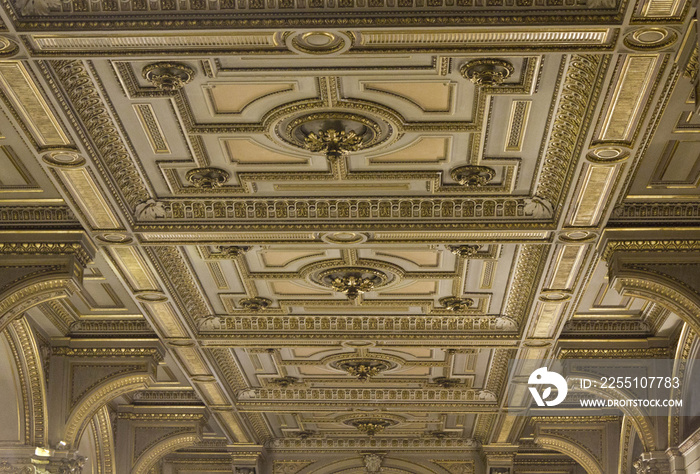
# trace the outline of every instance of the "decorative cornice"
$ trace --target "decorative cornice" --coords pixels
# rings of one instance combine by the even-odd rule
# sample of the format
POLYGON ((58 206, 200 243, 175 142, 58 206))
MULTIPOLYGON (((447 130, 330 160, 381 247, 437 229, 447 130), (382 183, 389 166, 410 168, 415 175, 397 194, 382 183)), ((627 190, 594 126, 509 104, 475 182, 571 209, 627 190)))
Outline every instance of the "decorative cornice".
POLYGON ((4 205, 0 207, 0 222, 3 222, 3 227, 11 226, 13 225, 17 226, 28 223, 45 225, 49 225, 54 222, 59 223, 64 227, 68 223, 79 225, 79 222, 69 207, 57 205, 55 206, 46 205, 38 206, 6 206, 4 205))
POLYGON ((626 202, 613 208, 612 221, 623 220, 627 223, 633 221, 648 226, 650 221, 656 220, 685 222, 691 220, 695 220, 700 218, 700 203, 696 202, 674 202, 670 203, 660 202, 626 202))
POLYGON ((69 329, 71 333, 85 333, 108 334, 112 335, 117 334, 131 334, 135 333, 142 337, 145 334, 156 336, 148 321, 140 320, 93 320, 81 319, 70 324, 69 329))
POLYGON ((52 355, 56 356, 97 358, 146 357, 152 358, 156 361, 163 361, 163 355, 158 348, 130 348, 108 347, 78 348, 74 348, 63 346, 52 346, 52 355))
POLYGON ((700 239, 696 240, 612 240, 608 241, 602 254, 603 260, 609 260, 613 253, 618 252, 689 252, 695 252, 700 251, 700 239))
POLYGON ((467 404, 477 406, 493 406, 497 401, 492 392, 471 388, 457 388, 453 385, 445 388, 404 389, 396 388, 311 388, 290 386, 285 388, 266 388, 242 390, 237 398, 245 405, 250 405, 254 402, 265 402, 312 404, 342 401, 348 403, 367 405, 375 405, 389 403, 397 405, 415 404, 441 406, 451 406, 455 407, 467 404))
POLYGON ((485 331, 508 332, 518 328, 513 319, 507 317, 471 315, 467 314, 463 316, 443 315, 433 317, 420 315, 401 316, 397 315, 369 316, 362 315, 352 316, 327 316, 310 314, 306 315, 244 316, 221 316, 222 323, 219 327, 213 326, 207 327, 207 332, 224 334, 233 332, 242 337, 247 333, 255 333, 262 337, 279 337, 279 334, 300 333, 329 333, 362 331, 369 337, 379 333, 383 337, 401 336, 395 332, 435 334, 441 332, 441 337, 457 336, 466 332, 477 334, 485 331))
POLYGON ((531 221, 533 215, 525 213, 525 207, 530 203, 529 199, 510 197, 475 198, 471 197, 460 198, 394 197, 366 198, 332 197, 321 199, 312 197, 304 199, 277 199, 255 198, 226 199, 217 197, 206 199, 163 199, 158 201, 163 213, 155 215, 153 220, 178 222, 183 221, 188 223, 194 220, 205 221, 221 221, 242 220, 254 222, 268 221, 277 222, 292 221, 298 224, 305 221, 319 222, 330 221, 399 221, 427 219, 437 225, 443 225, 447 222, 462 222, 466 219, 503 221, 522 220, 531 221))
POLYGON ((5 255, 23 255, 27 256, 32 255, 40 256, 63 255, 71 255, 75 256, 79 264, 84 267, 93 262, 91 254, 83 243, 63 243, 59 242, 55 243, 45 242, 0 242, 0 256, 5 255))
POLYGON ((478 449, 479 443, 472 439, 458 438, 445 438, 441 439, 424 437, 408 438, 395 437, 379 438, 358 437, 354 438, 320 438, 312 437, 307 439, 293 438, 275 438, 269 444, 273 449, 281 451, 305 451, 350 450, 355 451, 359 449, 389 449, 399 451, 416 451, 453 450, 462 454, 465 449, 478 449))
POLYGON ((602 348, 598 349, 586 348, 566 348, 560 350, 560 359, 642 359, 657 358, 661 359, 674 357, 671 348, 655 347, 651 348, 632 348, 626 349, 602 348))

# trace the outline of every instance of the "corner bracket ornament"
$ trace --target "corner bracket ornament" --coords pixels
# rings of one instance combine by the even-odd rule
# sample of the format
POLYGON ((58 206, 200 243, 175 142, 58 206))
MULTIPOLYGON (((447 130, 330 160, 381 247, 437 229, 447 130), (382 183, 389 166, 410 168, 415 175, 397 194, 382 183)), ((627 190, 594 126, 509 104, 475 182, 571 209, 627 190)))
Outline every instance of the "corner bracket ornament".
POLYGON ((191 81, 195 74, 194 69, 182 63, 168 62, 157 62, 144 67, 142 71, 142 76, 159 89, 166 91, 176 91, 180 89, 185 85, 191 81))
POLYGON ((452 253, 457 256, 461 258, 469 258, 477 254, 478 250, 480 249, 480 245, 448 245, 447 248, 452 253))
POLYGON ((60 0, 18 0, 15 6, 22 16, 39 15, 48 15, 53 12, 57 12, 61 10, 61 4, 60 0))
POLYGON ((296 377, 290 376, 284 376, 282 377, 278 377, 271 380, 272 383, 278 386, 285 388, 300 382, 296 377))
POLYGON ((158 218, 163 218, 166 216, 166 212, 163 203, 155 200, 156 199, 149 199, 136 205, 135 210, 135 215, 138 220, 154 220, 158 218))
POLYGON ((504 60, 489 58, 484 58, 471 61, 463 65, 460 70, 462 76, 479 86, 497 86, 503 83, 504 80, 512 75, 515 70, 512 64, 504 60))
POLYGON ((228 172, 219 168, 207 167, 205 168, 196 168, 187 172, 186 177, 187 181, 191 183, 194 187, 208 189, 218 188, 224 185, 230 176, 228 172))
POLYGON ((305 148, 313 152, 324 152, 330 161, 336 160, 347 154, 351 151, 357 151, 363 148, 363 137, 357 134, 353 131, 338 131, 334 129, 328 129, 324 130, 320 130, 316 133, 312 132, 307 135, 304 141, 305 148))
POLYGON ((197 320, 198 328, 201 331, 214 331, 222 329, 223 324, 221 316, 212 315, 210 316, 204 317, 197 320))
POLYGON ((463 186, 470 187, 483 187, 495 178, 495 170, 489 167, 476 165, 467 165, 451 169, 450 175, 456 182, 463 186))
POLYGON ((534 195, 533 197, 524 199, 525 204, 524 209, 525 216, 530 216, 537 219, 551 218, 554 214, 553 207, 549 201, 534 195))
POLYGON ((439 300, 439 303, 446 309, 453 311, 463 311, 468 309, 474 304, 474 300, 470 298, 454 297, 444 297, 439 300))
POLYGON ((250 298, 244 298, 239 301, 240 306, 245 309, 250 311, 257 312, 262 311, 266 309, 272 304, 272 300, 262 297, 254 297, 250 298))

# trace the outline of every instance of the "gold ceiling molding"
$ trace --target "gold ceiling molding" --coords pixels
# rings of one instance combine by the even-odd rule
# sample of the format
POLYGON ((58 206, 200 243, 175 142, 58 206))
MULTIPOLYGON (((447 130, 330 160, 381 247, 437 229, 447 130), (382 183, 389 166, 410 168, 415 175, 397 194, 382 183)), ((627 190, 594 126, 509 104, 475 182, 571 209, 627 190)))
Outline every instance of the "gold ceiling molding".
POLYGON ((26 129, 35 140, 39 150, 57 146, 62 147, 72 144, 71 140, 64 130, 62 125, 46 101, 41 90, 25 65, 20 61, 14 61, 2 60, 0 64, 0 84, 5 99, 10 107, 12 112, 19 120, 22 127, 26 129))
POLYGON ((358 49, 371 50, 386 48, 420 50, 431 50, 448 47, 452 50, 463 48, 471 50, 475 47, 505 49, 519 47, 526 47, 532 43, 536 43, 539 50, 551 47, 575 47, 579 49, 587 47, 604 47, 615 36, 612 29, 604 28, 577 29, 569 30, 544 29, 519 31, 517 33, 494 31, 486 32, 482 31, 444 30, 437 32, 433 30, 397 32, 393 30, 365 31, 361 30, 357 33, 358 39, 358 49))
MULTIPOLYGON (((33 242, 0 242, 0 255, 19 255, 28 256, 32 255, 45 256, 74 256, 79 264, 83 266, 93 263, 94 247, 88 241, 74 242, 54 242, 42 241, 33 242)), ((79 240, 83 240, 81 236, 82 232, 78 232, 75 237, 79 240)), ((40 235, 36 233, 36 238, 40 235)))
POLYGON ((656 82, 654 72, 659 61, 659 56, 655 54, 640 55, 630 54, 625 59, 619 74, 619 79, 602 122, 601 129, 598 136, 598 140, 608 142, 614 142, 631 143, 631 137, 635 134, 636 126, 641 117, 642 111, 646 109, 644 100, 648 95, 650 90, 656 82))
MULTIPOLYGON (((476 315, 427 317, 423 315, 409 316, 367 316, 363 315, 343 316, 303 315, 280 315, 267 317, 233 316, 221 316, 222 325, 217 326, 207 326, 207 333, 237 333, 242 338, 275 338, 292 336, 320 338, 324 333, 343 332, 352 333, 356 331, 371 332, 371 338, 416 338, 418 334, 442 332, 441 338, 461 337, 462 334, 477 338, 481 337, 483 332, 502 333, 511 334, 517 327, 512 319, 505 317, 476 315), (402 334, 394 334, 395 330, 400 330, 402 334)), ((494 336, 483 335, 486 338, 494 336)))
POLYGON ((61 177, 71 197, 75 200, 93 229, 112 229, 117 230, 123 228, 122 224, 117 216, 112 209, 103 192, 90 170, 86 168, 74 169, 69 169, 59 168, 54 172, 61 177))
POLYGON ((689 240, 680 239, 676 240, 609 240, 606 244, 602 254, 602 259, 609 260, 615 252, 652 252, 656 253, 679 252, 695 252, 700 251, 700 240, 689 240))
POLYGON ((244 390, 238 396, 239 408, 244 411, 255 409, 260 411, 273 410, 285 411, 293 408, 295 404, 307 408, 314 407, 318 409, 335 405, 341 401, 348 404, 377 407, 389 405, 393 408, 418 409, 417 405, 435 408, 449 409, 454 412, 472 412, 480 408, 494 408, 498 401, 493 394, 479 389, 455 388, 402 389, 398 388, 296 388, 292 386, 285 388, 267 388, 244 390))
POLYGON ((147 252, 152 261, 156 261, 159 275, 175 289, 177 296, 177 305, 190 322, 210 315, 214 312, 204 298, 191 272, 190 267, 178 247, 162 246, 148 248, 147 252))
POLYGON ((118 130, 83 62, 78 60, 50 61, 50 63, 66 93, 98 149, 104 162, 119 186, 124 198, 133 210, 137 204, 149 200, 150 195, 143 182, 140 171, 134 163, 129 151, 123 142, 118 130))
POLYGON ((389 449, 402 452, 411 451, 433 451, 437 449, 462 453, 467 449, 476 449, 479 444, 474 439, 466 438, 403 438, 394 436, 390 438, 378 438, 374 439, 364 438, 320 438, 310 437, 305 439, 297 438, 275 438, 270 443, 271 447, 281 452, 308 451, 314 452, 332 450, 355 451, 359 449, 389 449))
POLYGON ((222 34, 201 33, 197 34, 147 34, 131 35, 127 34, 113 35, 103 35, 95 34, 79 36, 56 34, 33 34, 28 37, 29 44, 35 53, 46 54, 62 51, 70 51, 75 55, 105 52, 111 52, 117 49, 124 50, 128 53, 139 54, 158 48, 171 50, 175 55, 184 50, 190 51, 195 50, 217 52, 234 51, 238 50, 249 51, 268 49, 279 49, 277 35, 272 31, 256 31, 254 32, 233 32, 222 34))
POLYGON ((516 264, 513 274, 505 304, 502 314, 507 317, 520 324, 526 316, 531 301, 534 297, 533 285, 537 282, 539 276, 544 269, 547 251, 546 247, 542 245, 522 245, 519 250, 516 264))
MULTIPOLYGON (((461 221, 466 218, 471 219, 506 220, 510 219, 531 220, 534 216, 526 214, 525 207, 531 201, 522 198, 494 196, 479 198, 350 198, 337 197, 331 198, 283 199, 198 199, 176 200, 163 199, 159 201, 164 213, 162 217, 151 218, 146 221, 166 220, 170 222, 198 220, 220 220, 241 219, 256 221, 273 220, 277 222, 284 219, 317 221, 330 220, 342 221, 351 220, 378 219, 388 221, 411 219, 436 219, 433 226, 438 227, 450 226, 449 221, 461 221)), ((270 222, 268 226, 277 227, 270 222)))
POLYGON ((47 441, 48 430, 47 407, 46 378, 39 349, 33 333, 25 318, 13 321, 5 329, 4 334, 15 362, 23 401, 24 441, 26 445, 45 445, 47 441))
POLYGON ((616 165, 605 165, 591 164, 585 163, 576 194, 575 204, 572 208, 570 217, 568 219, 568 224, 573 227, 594 227, 598 225, 610 201, 609 197, 613 190, 614 186, 619 170, 616 165))
POLYGON ((132 104, 133 108, 152 149, 154 154, 170 154, 171 152, 169 145, 159 121, 151 104, 146 103, 144 104, 132 104))
POLYGON ((557 203, 565 182, 578 158, 577 151, 582 145, 582 131, 584 131, 598 94, 603 72, 607 67, 608 59, 602 56, 588 54, 586 55, 572 55, 566 71, 561 94, 561 101, 557 107, 554 117, 552 134, 547 145, 541 172, 537 182, 537 186, 534 194, 551 203, 557 203))

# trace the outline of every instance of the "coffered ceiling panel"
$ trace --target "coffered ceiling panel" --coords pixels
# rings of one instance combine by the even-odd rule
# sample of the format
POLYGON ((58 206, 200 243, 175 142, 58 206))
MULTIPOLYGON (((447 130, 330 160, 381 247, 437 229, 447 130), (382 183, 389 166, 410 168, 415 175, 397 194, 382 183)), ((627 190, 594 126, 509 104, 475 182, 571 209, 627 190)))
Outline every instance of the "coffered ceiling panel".
MULTIPOLYGON (((618 279, 619 270, 640 271, 612 258, 615 253, 696 252, 700 171, 696 19, 689 2, 592 0, 558 1, 400 0, 72 1, 4 4, 6 26, 0 45, 0 250, 12 256, 68 252, 47 242, 64 242, 77 231, 96 246, 96 256, 81 259, 80 290, 38 305, 28 313, 46 337, 61 344, 155 341, 167 356, 157 370, 155 385, 112 403, 122 411, 157 403, 196 405, 208 414, 198 442, 173 452, 162 462, 175 472, 226 472, 222 459, 246 474, 358 472, 373 454, 389 472, 479 473, 485 462, 509 460, 513 473, 576 472, 551 445, 535 444, 537 422, 507 412, 509 397, 527 396, 512 388, 508 365, 512 359, 533 359, 545 364, 558 357, 651 357, 673 354, 696 322, 618 279)), ((619 418, 598 421, 618 426, 619 418)))

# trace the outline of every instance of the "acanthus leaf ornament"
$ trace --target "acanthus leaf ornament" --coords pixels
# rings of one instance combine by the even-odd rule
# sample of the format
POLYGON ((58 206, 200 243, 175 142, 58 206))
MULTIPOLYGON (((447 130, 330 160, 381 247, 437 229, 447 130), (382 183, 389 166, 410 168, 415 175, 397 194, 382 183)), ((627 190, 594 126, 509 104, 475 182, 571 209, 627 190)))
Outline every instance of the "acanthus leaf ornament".
POLYGON ((249 298, 244 298, 239 301, 240 306, 244 309, 255 312, 259 312, 264 310, 268 308, 272 303, 270 299, 262 297, 253 297, 249 298))
POLYGON ((310 151, 315 152, 324 152, 329 160, 335 160, 347 154, 352 151, 357 151, 363 148, 363 137, 352 131, 340 131, 333 129, 328 129, 324 130, 320 130, 316 133, 312 132, 307 135, 304 142, 305 147, 310 151))
POLYGON ((217 168, 208 167, 206 168, 196 168, 187 172, 186 179, 195 187, 200 188, 211 189, 218 188, 224 185, 230 176, 227 171, 217 168))
POLYGON ((475 85, 482 86, 497 86, 503 83, 504 80, 512 75, 515 70, 512 64, 505 60, 488 58, 472 60, 461 67, 460 72, 465 78, 471 80, 475 85))
POLYGON ((496 175, 495 170, 489 167, 477 165, 468 165, 455 168, 450 172, 451 177, 458 183, 463 186, 470 187, 481 187, 487 185, 496 175))
POLYGON ((389 426, 396 423, 385 419, 380 418, 372 419, 360 419, 352 421, 350 424, 356 428, 361 432, 371 437, 382 432, 389 426))
POLYGON ((448 245, 447 247, 450 251, 452 253, 462 258, 469 258, 477 254, 480 248, 480 245, 448 245))
POLYGON ((318 274, 317 279, 319 283, 336 291, 345 294, 350 300, 356 300, 361 294, 372 291, 388 282, 389 278, 384 272, 372 268, 356 267, 341 267, 324 271, 318 274))
POLYGON ((141 75, 159 89, 166 91, 176 91, 180 89, 190 82, 195 75, 195 71, 191 67, 181 63, 169 62, 157 62, 144 67, 141 75))
POLYGON ((474 300, 470 298, 454 297, 444 297, 439 300, 439 302, 442 306, 451 311, 463 311, 468 309, 474 304, 474 300))
POLYGON ((355 358, 351 359, 340 360, 333 365, 345 371, 350 375, 357 378, 359 380, 365 382, 372 378, 389 369, 396 365, 389 362, 377 359, 365 358, 355 358))
POLYGON ((279 377, 272 379, 272 383, 281 387, 285 388, 299 382, 299 381, 296 377, 288 376, 282 376, 284 377, 279 377))
POLYGON ((463 384, 462 380, 446 377, 437 377, 431 382, 438 385, 443 388, 447 389, 456 387, 463 384))

